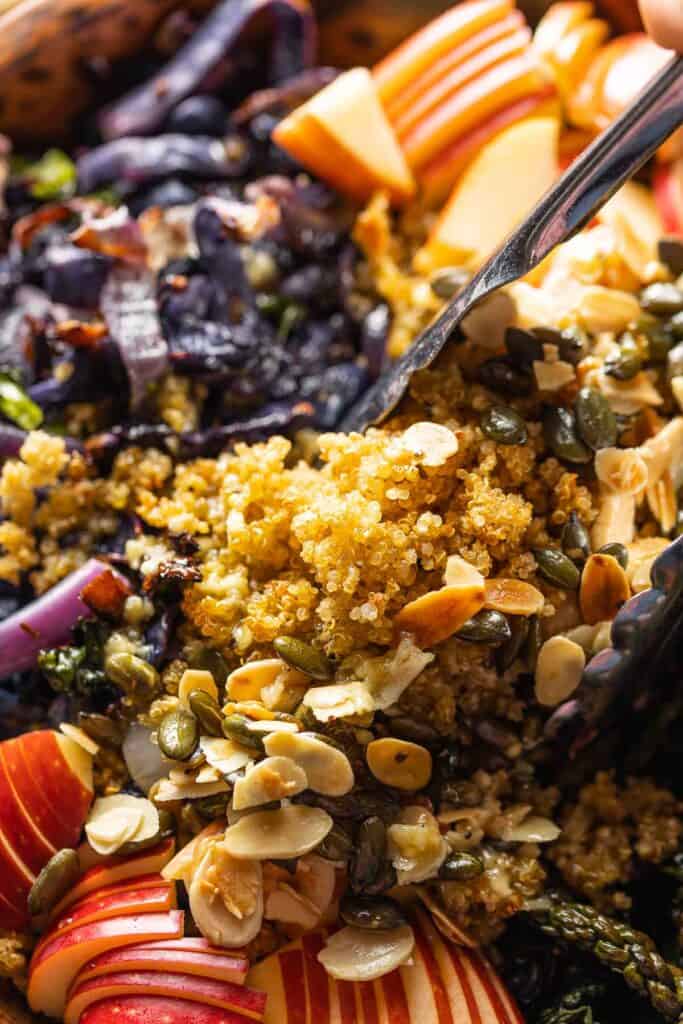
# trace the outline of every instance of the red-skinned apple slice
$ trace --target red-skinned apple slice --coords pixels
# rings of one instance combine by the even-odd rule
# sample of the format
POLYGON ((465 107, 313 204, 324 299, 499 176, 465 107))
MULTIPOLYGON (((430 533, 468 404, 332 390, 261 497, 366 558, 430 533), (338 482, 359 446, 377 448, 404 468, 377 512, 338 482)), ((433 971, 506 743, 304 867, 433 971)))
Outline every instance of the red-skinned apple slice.
POLYGON ((103 999, 121 996, 159 996, 182 999, 239 1013, 252 1020, 262 1021, 266 1002, 265 994, 249 988, 217 980, 190 975, 145 971, 115 973, 83 981, 77 980, 69 996, 64 1015, 64 1024, 77 1024, 87 1007, 103 999))
POLYGON ((553 53, 560 42, 571 30, 587 20, 593 15, 594 7, 593 3, 588 0, 566 0, 566 2, 554 2, 540 20, 535 30, 533 41, 534 48, 541 55, 545 56, 553 53))
POLYGON ((34 788, 40 788, 48 801, 54 808, 56 815, 69 831, 69 841, 66 845, 73 847, 77 845, 93 797, 92 770, 92 757, 78 744, 67 736, 48 730, 25 734, 12 741, 18 743, 34 788))
POLYGON ((0 893, 8 903, 14 906, 21 912, 25 907, 28 893, 35 879, 34 875, 17 856, 14 850, 10 839, 4 832, 0 831, 0 893))
POLYGON ((81 1017, 80 1024, 162 1024, 232 1024, 249 1024, 250 1019, 240 1014, 184 1000, 151 996, 130 996, 109 999, 99 1002, 88 1008, 81 1017))
POLYGON ((29 915, 27 910, 22 911, 8 901, 4 896, 0 895, 0 928, 12 931, 21 931, 25 930, 29 922, 29 915))
POLYGON ((415 100, 411 107, 393 121, 400 142, 441 104, 445 102, 466 84, 479 76, 489 69, 512 57, 522 54, 528 46, 531 36, 530 31, 525 25, 479 51, 469 59, 461 63, 451 72, 443 77, 415 100))
POLYGON ((34 777, 27 768, 18 737, 0 744, 0 758, 6 769, 8 777, 19 800, 27 813, 47 839, 57 849, 72 847, 78 840, 78 835, 74 837, 74 827, 66 824, 57 816, 56 811, 40 788, 36 784, 34 777))
POLYGON ((655 199, 666 232, 673 235, 683 235, 683 157, 671 165, 661 166, 656 169, 653 183, 655 199))
POLYGON ((249 967, 247 957, 229 956, 217 948, 209 946, 215 953, 180 945, 178 949, 160 948, 157 942, 107 952, 86 965, 79 975, 79 983, 89 979, 116 972, 143 971, 158 971, 168 973, 184 973, 236 984, 244 984, 249 967))
POLYGON ((32 872, 38 873, 57 851, 36 826, 15 793, 3 764, 0 760, 0 827, 4 832, 12 837, 12 843, 16 852, 32 872))
POLYGON ((511 34, 526 24, 524 16, 520 11, 514 10, 510 14, 486 27, 444 55, 424 70, 422 74, 403 89, 386 107, 389 118, 393 123, 410 108, 426 91, 434 86, 446 75, 451 73, 460 65, 488 46, 511 34))
POLYGON ((63 1012, 69 988, 83 966, 102 953, 115 948, 163 938, 178 938, 182 934, 184 916, 181 911, 174 910, 164 914, 147 914, 112 918, 87 924, 50 937, 30 960, 27 997, 30 1007, 36 1012, 59 1018, 63 1012))
POLYGON ((176 894, 174 885, 164 882, 159 876, 154 886, 145 886, 126 888, 111 892, 107 889, 100 891, 70 907, 60 918, 52 923, 48 934, 38 946, 57 935, 92 922, 117 917, 149 913, 163 913, 176 907, 176 894))
POLYGON ((511 0, 474 0, 474 2, 453 7, 443 15, 433 20, 395 49, 375 67, 373 73, 383 103, 387 104, 436 60, 485 27, 509 14, 513 5, 511 0))
POLYGON ((174 854, 175 842, 173 838, 169 838, 152 848, 128 857, 109 857, 87 870, 77 884, 57 906, 52 915, 53 920, 60 916, 66 908, 89 895, 108 887, 144 876, 154 874, 158 875, 174 854))

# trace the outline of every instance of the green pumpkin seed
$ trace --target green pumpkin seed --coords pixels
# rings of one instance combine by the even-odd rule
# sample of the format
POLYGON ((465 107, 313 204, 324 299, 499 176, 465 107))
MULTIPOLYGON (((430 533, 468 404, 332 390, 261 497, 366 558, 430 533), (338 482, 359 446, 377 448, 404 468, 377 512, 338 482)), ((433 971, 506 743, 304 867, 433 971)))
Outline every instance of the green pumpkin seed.
POLYGON ((670 269, 673 275, 677 277, 683 273, 683 241, 676 237, 666 237, 659 240, 658 245, 658 259, 670 269))
POLYGON ((528 617, 517 615, 508 617, 508 623, 510 627, 510 638, 499 646, 495 653, 496 667, 499 674, 507 670, 520 655, 528 634, 529 628, 528 617))
POLYGON ((205 647, 194 653, 189 660, 189 666, 192 668, 209 671, 213 676, 216 683, 219 687, 223 686, 229 673, 228 664, 221 654, 217 650, 205 647))
POLYGON ((525 420, 514 410, 506 406, 498 405, 490 408, 482 416, 480 422, 481 429, 485 436, 500 444, 507 445, 522 445, 526 443, 528 436, 525 420))
POLYGON ((389 860, 384 860, 381 865, 378 875, 373 882, 368 884, 365 889, 365 895, 370 896, 378 896, 396 887, 398 883, 396 870, 393 865, 389 860))
POLYGON ((647 347, 647 357, 650 362, 660 363, 665 361, 667 354, 673 343, 672 332, 655 317, 644 313, 635 326, 640 337, 645 340, 647 347))
POLYGON ((478 368, 477 375, 481 384, 493 391, 513 397, 524 397, 532 394, 533 384, 531 377, 520 370, 510 362, 503 359, 491 359, 482 363, 478 368))
POLYGON ((492 645, 497 645, 508 641, 511 637, 511 630, 506 616, 499 612, 492 609, 484 609, 467 621, 455 634, 457 638, 468 642, 492 645))
POLYGON ((600 392, 591 388, 582 388, 577 395, 575 403, 575 412, 578 434, 588 447, 596 451, 606 447, 612 447, 616 444, 617 436, 617 420, 605 396, 600 392))
POLYGON ((484 870, 483 861, 478 857, 470 853, 459 851, 448 856, 441 866, 438 876, 443 879, 459 881, 468 881, 481 875, 484 870))
POLYGON ((127 856, 132 855, 153 847, 158 844, 161 840, 171 837, 175 834, 175 820, 172 814, 167 810, 162 808, 158 809, 159 819, 159 828, 156 834, 143 840, 130 840, 123 844, 117 852, 118 855, 127 856))
POLYGON ((405 716, 398 716, 388 719, 388 726, 392 735, 402 739, 427 746, 432 746, 439 743, 441 739, 440 735, 434 727, 423 721, 405 716))
POLYGON ((108 656, 105 660, 104 669, 108 678, 128 694, 141 691, 146 694, 151 694, 157 691, 160 685, 159 673, 150 663, 139 657, 127 652, 120 652, 108 656))
POLYGON ((618 542, 612 542, 602 546, 597 553, 602 554, 606 554, 614 557, 624 570, 628 567, 629 555, 626 546, 618 542))
POLYGON ((535 361, 542 361, 544 357, 543 340, 534 333, 517 327, 507 327, 505 334, 505 346, 512 359, 517 363, 530 365, 535 361))
POLYGON ((78 726, 92 739, 98 743, 116 748, 121 747, 127 726, 109 716, 95 713, 87 713, 80 712, 78 718, 78 726))
POLYGON ((466 285, 470 278, 468 272, 461 268, 453 267, 448 267, 437 272, 430 282, 431 288, 435 295, 441 299, 448 300, 455 296, 466 285))
POLYGON ((548 582, 561 589, 572 590, 577 589, 580 579, 580 572, 576 566, 569 557, 557 548, 542 548, 533 550, 539 572, 548 582))
POLYGON ((673 340, 678 341, 683 340, 683 312, 675 315, 668 321, 668 329, 673 340))
POLYGON ((169 759, 179 761, 189 760, 197 749, 200 733, 198 721, 193 714, 182 709, 178 709, 165 715, 159 724, 157 737, 159 749, 169 759))
POLYGON ((192 806, 204 818, 208 820, 213 820, 226 817, 228 804, 230 797, 230 793, 220 793, 205 797, 193 801, 192 806))
POLYGON ((30 914, 35 917, 46 914, 53 909, 66 894, 78 881, 82 873, 78 852, 72 849, 62 849, 55 854, 42 869, 33 883, 28 896, 28 909, 30 914))
POLYGON ((316 853, 326 859, 333 861, 347 863, 350 857, 353 849, 353 841, 351 835, 336 822, 331 830, 322 842, 316 849, 316 853))
POLYGON ((620 338, 618 351, 606 359, 604 363, 604 372, 618 380, 624 381, 632 379, 642 368, 643 363, 641 351, 636 338, 629 332, 625 332, 620 338))
POLYGON ((561 338, 558 344, 560 359, 573 365, 577 365, 586 354, 588 349, 588 339, 586 333, 579 327, 565 329, 561 333, 561 338))
POLYGON ((210 694, 202 690, 192 690, 187 698, 191 710, 199 722, 203 733, 211 737, 219 737, 223 735, 222 725, 223 717, 217 702, 210 694))
POLYGON ((332 664, 322 651, 296 637, 283 636, 275 639, 274 646, 277 653, 286 663, 318 681, 330 681, 334 675, 334 670, 332 664))
POLYGON ((641 306, 643 310, 661 316, 670 316, 683 311, 683 291, 673 284, 667 283, 655 283, 644 289, 640 297, 641 306))
POLYGON ((232 740, 249 749, 260 753, 264 752, 263 738, 262 735, 249 729, 249 720, 244 716, 237 714, 231 714, 223 719, 222 724, 222 732, 225 737, 232 740))
POLYGON ((584 464, 590 462, 592 458, 591 451, 578 435, 577 423, 574 414, 569 410, 563 407, 548 407, 544 413, 543 422, 544 435, 547 444, 555 455, 562 460, 577 464, 584 464))
POLYGON ((572 511, 563 529, 561 538, 562 550, 573 562, 581 563, 586 561, 591 553, 591 545, 589 533, 580 520, 576 512, 572 511))
POLYGON ((532 616, 529 620, 529 627, 527 637, 523 646, 523 655, 528 671, 534 672, 539 652, 543 642, 542 630, 540 620, 538 616, 532 616))
POLYGON ((395 901, 385 897, 371 899, 347 893, 340 904, 340 916, 346 924, 366 930, 386 930, 399 927, 406 923, 406 919, 399 905, 395 901))
POLYGON ((379 877, 386 850, 386 828, 382 819, 376 816, 371 816, 362 821, 359 827, 356 842, 356 851, 351 863, 350 874, 350 882, 352 890, 357 893, 365 891, 376 882, 379 877))

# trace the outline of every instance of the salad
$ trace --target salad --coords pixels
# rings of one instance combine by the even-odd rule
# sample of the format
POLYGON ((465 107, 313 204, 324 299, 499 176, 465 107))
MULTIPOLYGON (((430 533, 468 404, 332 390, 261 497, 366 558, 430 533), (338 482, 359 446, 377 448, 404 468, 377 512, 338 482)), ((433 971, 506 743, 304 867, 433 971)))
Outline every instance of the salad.
MULTIPOLYGON (((35 152, 18 127, 3 148, 4 238, 0 278, 0 975, 22 993, 32 1013, 70 1024, 163 1021, 169 1024, 414 1024, 602 1024, 683 1020, 683 796, 677 777, 682 711, 675 598, 680 585, 683 464, 683 152, 675 135, 638 180, 623 186, 593 223, 527 276, 475 308, 438 361, 415 375, 398 410, 363 434, 344 432, 344 418, 597 134, 670 56, 641 33, 615 37, 589 3, 555 2, 533 30, 510 0, 468 0, 447 10, 373 66, 339 69, 316 64, 315 19, 304 0, 224 0, 207 15, 171 13, 142 53, 114 71, 64 147, 35 152)), ((10 125, 23 95, 20 86, 0 112, 10 125)))

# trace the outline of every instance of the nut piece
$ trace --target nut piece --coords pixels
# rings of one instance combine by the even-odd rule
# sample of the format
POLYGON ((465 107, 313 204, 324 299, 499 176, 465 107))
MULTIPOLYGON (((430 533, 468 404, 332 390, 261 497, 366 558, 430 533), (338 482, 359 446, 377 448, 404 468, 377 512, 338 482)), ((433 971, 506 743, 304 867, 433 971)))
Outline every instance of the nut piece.
POLYGON ((458 585, 473 585, 484 586, 484 578, 480 572, 472 565, 464 559, 456 555, 450 555, 447 560, 443 578, 445 586, 458 585))
POLYGON ((403 790, 414 791, 421 789, 428 784, 432 773, 432 756, 426 748, 411 742, 392 737, 387 737, 370 742, 366 749, 367 762, 371 772, 378 780, 386 785, 403 790))
POLYGON ((516 615, 529 616, 540 613, 544 604, 544 596, 536 587, 524 581, 516 579, 497 578, 485 581, 485 608, 498 611, 506 615, 516 615))
POLYGON ((563 636, 555 636, 546 641, 541 647, 537 659, 535 674, 535 695, 540 704, 551 707, 560 703, 569 697, 577 687, 581 679, 585 665, 585 654, 582 648, 576 643, 563 636))
POLYGON ((318 955, 318 960, 332 977, 349 981, 370 981, 386 974, 401 966, 412 954, 415 942, 414 936, 411 926, 405 925, 398 928, 384 931, 376 931, 347 926, 338 931, 328 939, 324 948, 318 955))
POLYGON ((248 701, 261 699, 263 688, 272 686, 281 675, 286 675, 288 685, 302 685, 307 683, 307 677, 302 673, 288 666, 279 658, 274 658, 247 662, 231 672, 226 681, 226 692, 229 698, 236 701, 248 701))
POLYGON ((655 559, 668 545, 670 541, 663 537, 641 538, 628 545, 628 561, 626 572, 632 591, 636 593, 649 588, 651 584, 650 576, 652 565, 655 559))
POLYGON ((590 556, 585 565, 582 574, 579 595, 579 601, 582 617, 589 626, 602 621, 613 619, 621 606, 631 595, 627 574, 617 560, 612 555, 596 553, 590 556))
POLYGON ((596 454, 594 463, 597 479, 610 490, 617 493, 623 493, 636 496, 642 492, 648 483, 648 467, 642 456, 634 449, 621 449, 613 447, 600 449, 596 454))
POLYGON ((186 669, 180 680, 178 694, 179 699, 182 705, 189 707, 189 696, 192 691, 202 691, 210 695, 214 700, 218 700, 218 690, 212 673, 206 670, 194 669, 186 669))
POLYGON ((159 815, 155 806, 145 798, 122 794, 98 798, 91 809, 85 829, 89 844, 98 853, 106 856, 114 853, 126 842, 130 840, 142 841, 155 835, 159 832, 159 815))
POLYGON ((472 617, 483 607, 485 599, 485 588, 477 583, 449 585, 428 593, 404 606, 394 618, 394 625, 397 631, 412 633, 418 646, 422 648, 430 647, 452 636, 466 621, 472 617))
POLYGON ((226 831, 224 843, 226 850, 231 856, 241 860, 252 860, 289 859, 299 857, 315 849, 327 835, 333 826, 333 819, 323 810, 303 805, 288 805, 276 810, 266 810, 252 813, 240 819, 226 831))
POLYGON ((325 722, 334 718, 341 718, 365 714, 374 710, 375 704, 373 698, 366 685, 360 682, 350 682, 350 683, 311 687, 304 696, 303 701, 304 706, 311 708, 318 721, 325 722))
POLYGON ((193 918, 201 934, 215 945, 230 948, 238 948, 253 940, 260 932, 263 916, 263 888, 261 864, 256 860, 235 859, 229 854, 225 841, 209 842, 205 853, 192 875, 192 880, 189 889, 189 903, 193 918))
POLYGON ((609 543, 621 543, 627 545, 633 540, 635 531, 635 512, 636 504, 634 496, 622 492, 614 493, 601 486, 601 491, 599 501, 599 514, 592 527, 591 536, 592 545, 596 549, 600 548, 609 543))
POLYGON ((448 428, 439 424, 426 421, 413 424, 401 435, 401 445, 416 455, 422 466, 429 467, 437 467, 443 465, 446 461, 457 453, 459 445, 456 435, 448 428))
POLYGON ((245 774, 235 782, 233 790, 233 809, 240 810, 292 797, 307 788, 306 773, 288 757, 275 756, 266 758, 247 770, 245 774))
POLYGON ((538 815, 530 815, 521 822, 504 831, 502 837, 505 842, 544 843, 552 842, 559 837, 561 831, 559 827, 549 819, 538 815))
POLYGON ((354 784, 354 774, 348 757, 340 750, 311 733, 290 734, 281 732, 271 734, 264 738, 264 747, 269 756, 289 759, 301 768, 305 774, 309 788, 316 792, 331 796, 342 796, 351 791, 354 784))
POLYGON ((100 749, 98 744, 82 729, 69 723, 64 722, 59 725, 61 733, 71 739, 80 746, 92 757, 96 755, 100 749))
POLYGON ((224 775, 228 775, 245 767, 253 758, 253 752, 240 746, 232 740, 206 737, 202 737, 200 741, 200 749, 209 765, 224 775))
POLYGON ((388 848, 397 876, 398 885, 402 885, 420 882, 435 877, 450 851, 449 844, 441 834, 438 821, 425 807, 413 806, 403 809, 396 823, 392 824, 387 830, 388 848))

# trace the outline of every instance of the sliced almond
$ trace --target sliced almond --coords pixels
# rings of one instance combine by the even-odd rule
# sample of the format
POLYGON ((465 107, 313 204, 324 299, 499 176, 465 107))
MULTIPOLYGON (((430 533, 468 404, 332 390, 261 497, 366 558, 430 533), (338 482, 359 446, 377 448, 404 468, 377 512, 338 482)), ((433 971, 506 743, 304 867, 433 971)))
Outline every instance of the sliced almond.
POLYGON ((321 914, 325 914, 333 904, 337 880, 337 873, 333 864, 328 860, 315 854, 309 854, 297 860, 296 877, 296 888, 317 907, 321 914))
POLYGON ((394 625, 397 631, 411 633, 420 648, 429 648, 452 636, 462 625, 483 607, 485 599, 485 588, 478 584, 457 584, 443 587, 428 593, 404 606, 394 619, 394 625))
POLYGON ((69 723, 61 723, 59 728, 63 735, 68 737, 78 744, 89 754, 94 757, 99 751, 100 747, 84 730, 69 723))
POLYGON ((485 580, 485 607, 509 615, 531 616, 539 613, 544 605, 544 596, 536 587, 524 581, 512 578, 495 578, 485 580))
POLYGON ((584 327, 593 333, 609 332, 620 333, 640 316, 640 305, 635 296, 627 292, 598 285, 590 285, 583 290, 576 312, 584 327))
POLYGON ((670 541, 662 537, 641 538, 628 545, 629 557, 626 572, 633 592, 637 593, 651 587, 651 581, 650 577, 652 565, 657 556, 669 545, 670 541))
POLYGON ((230 787, 224 782, 203 783, 189 782, 184 785, 177 785, 167 780, 161 780, 154 795, 155 803, 161 803, 204 798, 228 791, 230 787))
POLYGON ((297 722, 293 721, 271 719, 273 720, 259 720, 249 722, 247 727, 250 732, 261 734, 279 733, 280 732, 293 734, 299 732, 299 726, 297 722))
POLYGON ((388 827, 387 833, 389 854, 397 874, 397 880, 399 885, 421 882, 436 876, 450 849, 449 845, 441 834, 438 821, 426 808, 419 806, 403 808, 397 822, 388 827))
POLYGON ((127 841, 135 839, 144 840, 157 834, 159 829, 159 820, 158 811, 150 801, 144 798, 123 794, 98 798, 92 806, 85 829, 89 844, 98 854, 109 855, 115 852, 127 841))
POLYGON ((217 701, 218 699, 218 690, 212 673, 206 670, 190 669, 184 671, 179 684, 178 696, 181 703, 187 707, 190 693, 196 690, 204 692, 217 701))
POLYGON ((502 839, 508 842, 533 843, 545 843, 552 842, 557 839, 561 831, 559 827, 549 819, 538 815, 530 815, 521 822, 503 832, 502 839))
POLYGON ((334 684, 327 686, 317 686, 309 688, 303 699, 304 706, 310 707, 318 721, 325 722, 337 718, 343 718, 361 715, 374 710, 375 704, 372 696, 367 686, 359 681, 342 684, 334 684))
POLYGON ((201 737, 200 748, 205 757, 208 764, 224 775, 228 775, 243 768, 253 760, 254 753, 231 740, 218 738, 201 737))
POLYGON ((610 490, 617 493, 623 493, 636 496, 643 492, 648 483, 648 468, 646 462, 637 450, 611 447, 599 450, 595 456, 594 465, 597 479, 610 490))
POLYGON ((534 360, 532 366, 538 391, 549 392, 556 392, 574 380, 576 374, 573 366, 566 362, 559 360, 553 362, 534 360))
POLYGON ((303 805, 288 805, 276 810, 267 810, 251 813, 227 829, 225 837, 225 846, 228 853, 238 859, 276 860, 296 858, 310 852, 320 844, 332 828, 333 820, 324 810, 303 805))
POLYGON ((256 860, 236 859, 231 857, 224 841, 210 844, 193 875, 189 890, 189 902, 193 919, 202 935, 215 945, 230 948, 239 948, 256 938, 261 929, 264 908, 262 871, 260 863, 256 860))
POLYGON ((671 420, 656 434, 643 443, 638 450, 648 466, 648 481, 650 485, 660 478, 667 469, 671 472, 675 487, 683 483, 681 477, 683 470, 683 416, 677 416, 671 420))
POLYGON ((457 585, 467 585, 484 586, 484 578, 480 572, 470 563, 456 555, 450 555, 447 560, 443 579, 446 586, 457 585))
POLYGON ((215 768, 205 763, 199 770, 195 778, 195 782, 199 784, 213 783, 222 781, 222 773, 215 768))
POLYGON ((189 890, 195 868, 202 858, 208 844, 218 839, 224 831, 225 823, 214 821, 204 829, 180 850, 165 866, 161 871, 162 877, 167 880, 175 880, 182 881, 189 890))
POLYGON ((585 622, 590 625, 603 621, 613 619, 621 606, 629 598, 631 593, 628 578, 625 571, 616 559, 611 555, 596 553, 589 557, 582 572, 579 594, 579 602, 581 613, 585 622))
POLYGON ((308 788, 325 795, 334 796, 341 796, 351 791, 354 784, 354 776, 350 761, 344 752, 310 733, 289 734, 280 732, 271 734, 264 739, 264 746, 267 754, 272 757, 289 758, 302 769, 307 779, 308 788))
POLYGON ((406 962, 413 952, 415 941, 412 927, 405 925, 395 929, 376 931, 346 926, 328 938, 325 947, 318 955, 318 959, 329 975, 337 979, 360 982, 373 980, 391 972, 406 962))
POLYGON ((287 756, 273 756, 266 758, 249 768, 244 775, 235 782, 233 789, 232 807, 237 811, 266 804, 272 801, 290 798, 307 788, 307 780, 305 771, 287 756))
MULTIPOLYGON (((465 336, 469 341, 488 349, 498 350, 503 346, 506 328, 514 323, 517 312, 517 306, 511 291, 496 290, 470 310, 461 322, 460 326, 465 336)), ((541 323, 548 323, 546 319, 541 323)))
POLYGON ((321 919, 321 911, 311 900, 288 884, 280 882, 277 886, 267 897, 265 905, 264 917, 269 920, 275 920, 287 925, 294 925, 306 931, 313 929, 321 919))
POLYGON ((290 668, 279 658, 274 658, 247 662, 236 669, 228 676, 226 683, 226 691, 231 700, 240 701, 260 700, 263 688, 271 686, 281 674, 286 674, 293 685, 297 679, 303 684, 308 684, 308 678, 302 673, 290 668))
POLYGON ((620 381, 601 371, 597 376, 596 385, 608 400, 614 412, 625 415, 632 415, 647 407, 657 407, 663 403, 663 397, 653 384, 650 378, 645 371, 641 371, 628 381, 620 381))
POLYGON ((677 496, 670 471, 667 469, 657 481, 647 487, 646 494, 648 505, 653 516, 660 525, 662 532, 670 534, 676 523, 678 508, 677 496))
POLYGON ((434 653, 423 651, 415 645, 412 636, 403 636, 397 646, 383 655, 364 659, 358 667, 358 674, 369 688, 376 710, 384 710, 396 704, 402 694, 407 688, 434 659, 434 653))
POLYGON ((442 465, 458 452, 458 440, 453 431, 446 427, 436 423, 426 421, 415 423, 406 430, 401 437, 401 445, 416 455, 420 464, 426 467, 437 467, 442 465))
POLYGON ((535 694, 539 703, 545 706, 555 706, 568 698, 578 686, 584 670, 586 658, 583 649, 576 643, 562 636, 555 636, 546 641, 540 648, 535 671, 535 694))
POLYGON ((623 492, 615 493, 607 490, 603 487, 600 494, 598 516, 593 525, 591 533, 592 546, 597 549, 607 544, 616 542, 628 545, 633 541, 635 530, 635 521, 636 501, 634 496, 623 492))

